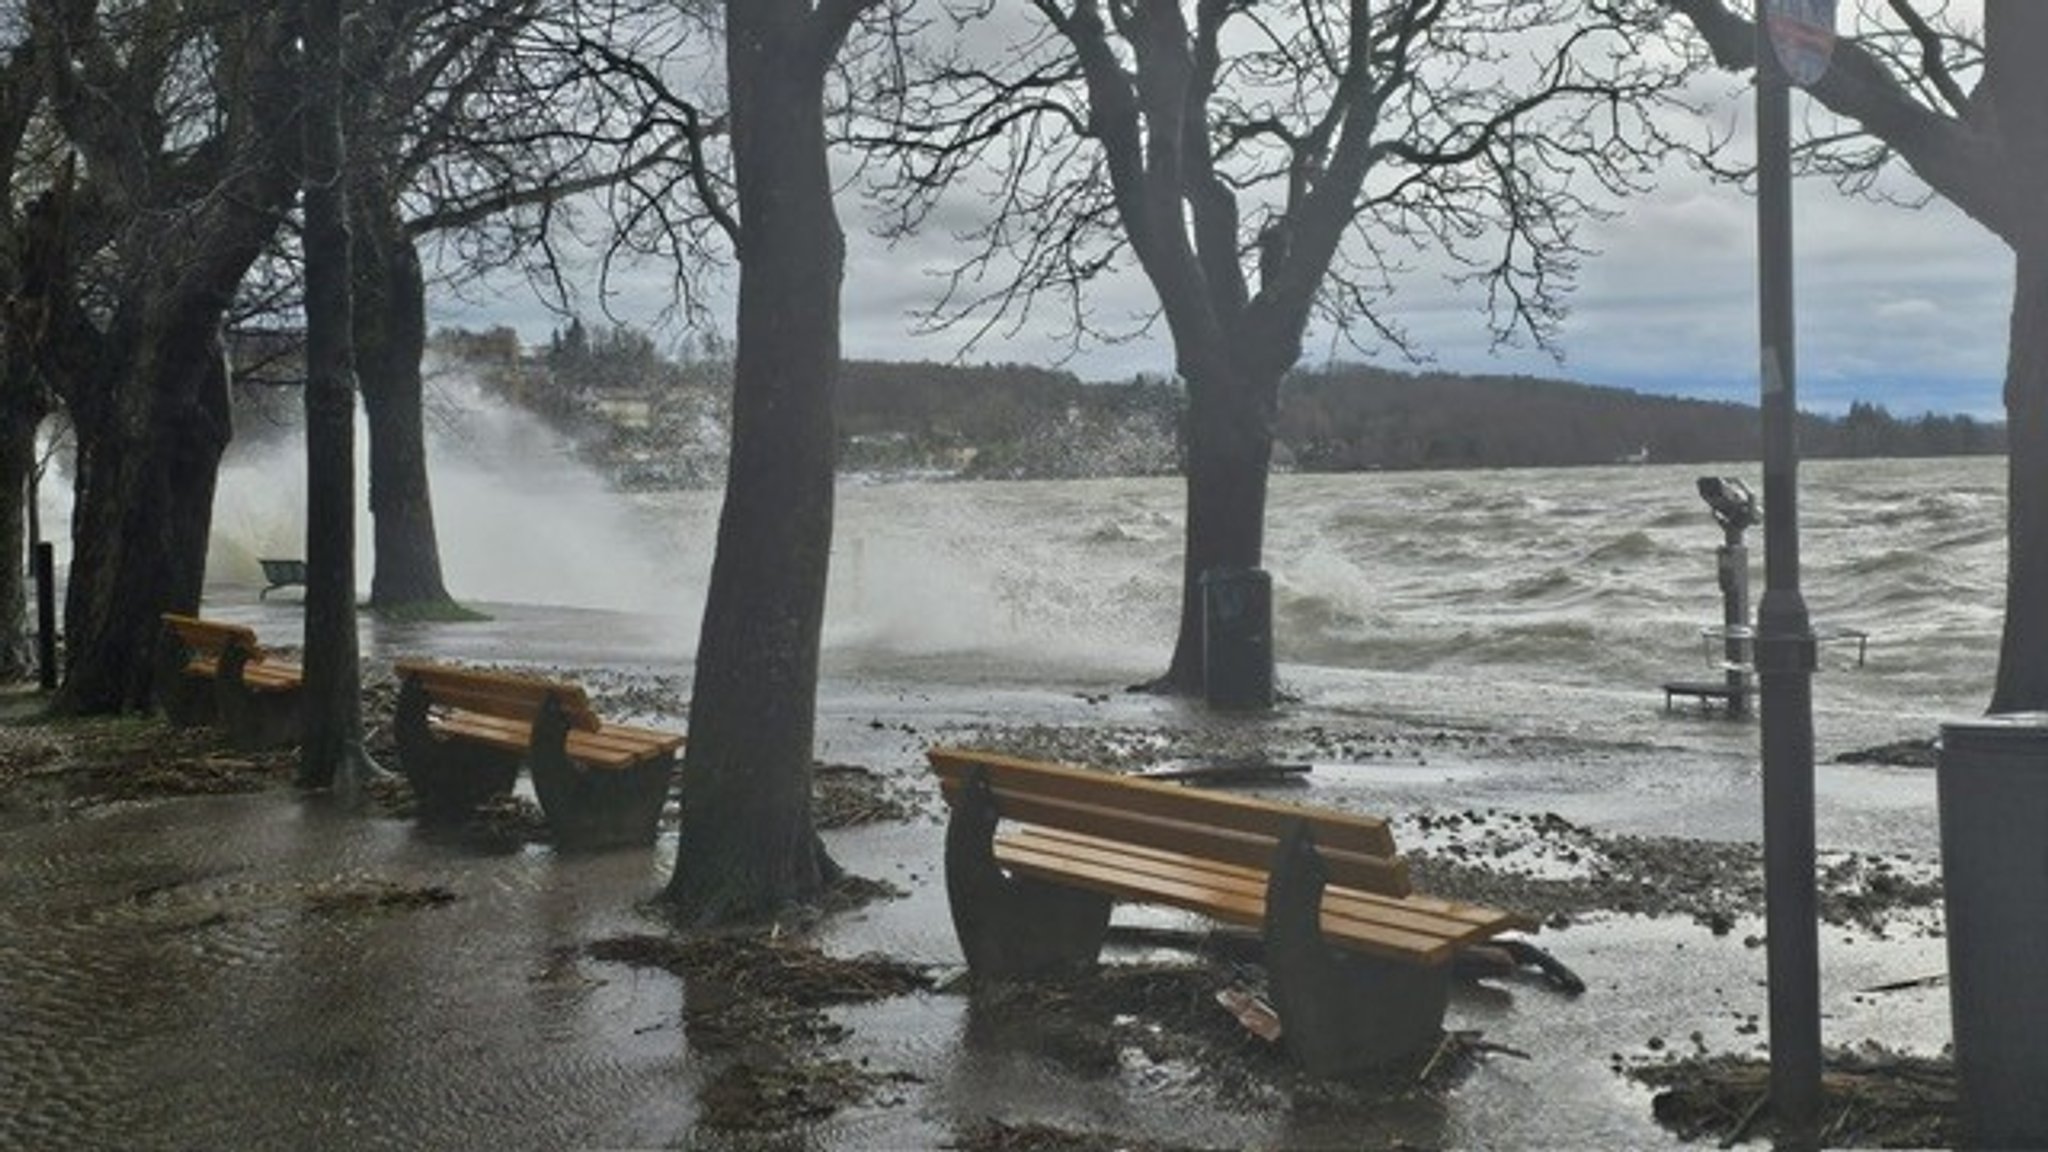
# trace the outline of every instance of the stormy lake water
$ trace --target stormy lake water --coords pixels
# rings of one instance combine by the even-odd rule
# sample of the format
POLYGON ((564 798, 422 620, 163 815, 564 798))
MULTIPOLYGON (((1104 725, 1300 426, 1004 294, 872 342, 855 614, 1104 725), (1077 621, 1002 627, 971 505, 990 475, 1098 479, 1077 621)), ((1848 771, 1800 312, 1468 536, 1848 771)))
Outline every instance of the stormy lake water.
MULTIPOLYGON (((1647 1093, 1610 1066, 1671 1042, 1753 1052, 1763 963, 1754 920, 1717 935, 1681 919, 1595 914, 1542 937, 1593 986, 1576 1002, 1528 990, 1456 1000, 1450 1022, 1530 1054, 1486 1062, 1443 1100, 1352 1115, 1312 1100, 1218 1101, 1196 1077, 1132 1060, 1083 1076, 979 1036, 959 995, 922 995, 836 1013, 852 1030, 834 1055, 904 1074, 897 1088, 781 1141, 703 1131, 696 1099, 706 1071, 682 1032, 678 980, 590 960, 583 949, 605 933, 642 930, 674 849, 561 858, 542 847, 481 856, 281 794, 113 807, 0 835, 0 1147, 521 1148, 640 1145, 885 1148, 934 1146, 986 1117, 1209 1146, 1661 1146, 1672 1139, 1651 1121, 1647 1093), (444 909, 364 921, 294 915, 289 894, 334 882, 441 884, 459 897, 444 909)), ((843 483, 839 495, 818 736, 820 758, 863 765, 927 802, 918 820, 830 834, 839 860, 904 892, 826 929, 831 952, 883 951, 944 972, 958 965, 940 882, 938 816, 918 758, 928 742, 1036 725, 1267 744, 1297 756, 1328 733, 1475 734, 1475 741, 1370 764, 1326 753, 1301 800, 1388 812, 1404 845, 1427 842, 1418 815, 1462 810, 1555 813, 1607 833, 1753 843, 1759 828, 1755 725, 1664 709, 1662 681, 1711 677, 1698 628, 1720 618, 1713 552, 1721 536, 1693 488, 1699 473, 1733 474, 1760 488, 1752 466, 1276 476, 1267 520, 1282 708, 1266 719, 1218 721, 1182 705, 1116 691, 1162 669, 1177 600, 1182 490, 1177 481, 843 483)), ((1810 462, 1801 486, 1807 597, 1818 624, 1867 630, 1868 657, 1830 645, 1815 685, 1822 851, 1892 852, 1923 869, 1937 861, 1930 773, 1830 762, 1837 752, 1932 734, 1988 700, 2003 604, 2003 460, 1810 462)), ((514 428, 479 457, 444 451, 434 479, 449 587, 494 617, 468 625, 364 625, 366 663, 414 653, 660 677, 670 689, 629 719, 680 729, 718 507, 716 493, 613 494, 541 436, 514 428)), ((237 462, 223 482, 206 608, 284 645, 299 642, 295 592, 258 601, 256 557, 295 553, 302 491, 287 460, 237 462)), ((1857 990, 1943 970, 1938 936, 1828 933, 1822 942, 1828 1039, 1936 1051, 1948 1040, 1944 991, 1866 998, 1857 990)))
MULTIPOLYGON (((1570 731, 1627 729, 1662 706, 1661 682, 1716 677, 1698 629, 1721 619, 1714 553, 1722 538, 1693 484, 1699 474, 1730 474, 1762 490, 1754 465, 1275 476, 1269 503, 1266 560, 1274 585, 1274 643, 1282 689, 1488 724, 1527 722, 1570 731)), ((1177 607, 1183 489, 1177 479, 1025 482, 844 483, 840 489, 825 638, 827 671, 947 683, 1131 682, 1163 668, 1177 607)), ((1981 458, 1806 463, 1800 486, 1805 595, 1817 627, 1869 632, 1865 666, 1852 645, 1825 647, 1815 703, 1853 741, 1923 735, 1942 720, 1982 709, 1995 668, 2004 574, 2004 461, 1981 458)), ((500 413, 493 435, 442 446, 435 493, 448 583, 461 597, 520 614, 537 608, 623 617, 588 658, 687 671, 706 587, 720 498, 713 492, 616 495, 527 422, 500 413)), ((296 554, 302 491, 290 459, 231 469, 222 489, 209 575, 222 586, 257 583, 257 555, 296 554)), ((1761 529, 1750 532, 1752 601, 1763 592, 1761 529)))

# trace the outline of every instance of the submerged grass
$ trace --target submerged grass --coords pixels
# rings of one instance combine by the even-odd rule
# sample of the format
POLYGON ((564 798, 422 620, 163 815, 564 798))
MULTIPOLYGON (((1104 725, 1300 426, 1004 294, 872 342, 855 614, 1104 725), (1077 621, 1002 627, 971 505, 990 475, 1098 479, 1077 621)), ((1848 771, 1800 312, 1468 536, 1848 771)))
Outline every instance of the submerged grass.
POLYGON ((451 623, 482 622, 492 620, 490 615, 451 600, 443 601, 419 601, 394 604, 380 604, 373 601, 363 604, 361 610, 390 623, 451 623))
POLYGON ((289 750, 248 753, 231 750, 220 735, 209 728, 180 728, 155 715, 53 716, 40 696, 9 694, 0 710, 0 785, 9 789, 0 799, 0 811, 16 818, 42 819, 82 807, 143 799, 256 792, 289 784, 296 752, 289 750))

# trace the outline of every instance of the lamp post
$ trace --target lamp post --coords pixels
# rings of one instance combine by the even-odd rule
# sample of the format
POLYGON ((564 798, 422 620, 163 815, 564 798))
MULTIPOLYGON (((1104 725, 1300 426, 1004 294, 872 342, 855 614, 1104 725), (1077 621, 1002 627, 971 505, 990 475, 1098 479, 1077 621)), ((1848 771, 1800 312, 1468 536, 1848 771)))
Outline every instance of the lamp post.
POLYGON ((1814 84, 1825 72, 1833 41, 1835 0, 1764 0, 1757 24, 1758 209, 1761 403, 1764 482, 1766 590, 1759 606, 1755 652, 1760 691, 1772 1104, 1785 1145, 1801 1148, 1817 1145, 1821 1071, 1812 684, 1816 646, 1800 585, 1797 506, 1796 367, 1794 328, 1789 86, 1814 84))

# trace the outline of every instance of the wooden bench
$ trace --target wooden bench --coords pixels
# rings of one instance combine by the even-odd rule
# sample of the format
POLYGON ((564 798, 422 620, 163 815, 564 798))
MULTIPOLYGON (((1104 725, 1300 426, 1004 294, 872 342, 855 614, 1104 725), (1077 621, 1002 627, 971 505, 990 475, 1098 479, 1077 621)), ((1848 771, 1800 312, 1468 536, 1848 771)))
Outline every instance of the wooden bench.
POLYGON ((295 559, 259 559, 267 586, 259 592, 259 600, 265 599, 270 591, 290 586, 304 586, 306 582, 306 567, 304 561, 295 559))
POLYGON ((526 675, 407 660, 395 667, 401 683, 394 724, 400 767, 413 786, 421 817, 430 822, 460 821, 485 799, 510 794, 522 764, 528 767, 556 845, 568 848, 595 848, 652 843, 683 736, 601 721, 580 686, 526 675))
POLYGON ((1385 820, 1206 792, 1087 769, 954 748, 936 748, 927 753, 951 809, 946 842, 947 887, 954 924, 970 970, 978 978, 1009 979, 1096 962, 1115 901, 1169 905, 1262 932, 1270 992, 1289 1052, 1318 1075, 1346 1075, 1410 1056, 1440 1039, 1454 953, 1506 930, 1533 930, 1534 922, 1507 912, 1414 893, 1385 820), (1002 819, 1014 826, 996 836, 1002 819))
POLYGON ((158 650, 156 685, 158 700, 171 722, 185 726, 220 724, 236 747, 251 750, 290 745, 299 739, 302 668, 265 652, 252 628, 175 613, 161 615, 164 632, 158 650))

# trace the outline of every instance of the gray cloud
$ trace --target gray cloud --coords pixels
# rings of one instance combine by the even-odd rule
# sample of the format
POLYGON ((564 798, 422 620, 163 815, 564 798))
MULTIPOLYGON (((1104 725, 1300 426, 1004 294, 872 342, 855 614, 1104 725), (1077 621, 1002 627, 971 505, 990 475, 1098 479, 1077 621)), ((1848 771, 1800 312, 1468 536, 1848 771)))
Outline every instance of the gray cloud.
MULTIPOLYGON (((1657 191, 1621 205, 1614 219, 1588 226, 1582 237, 1597 253, 1586 258, 1559 341, 1562 364, 1535 348, 1490 349, 1481 296, 1450 284, 1449 269, 1422 262, 1398 283, 1387 313, 1441 366, 1458 370, 1556 375, 1622 387, 1751 400, 1757 379, 1754 203, 1741 192, 1681 169, 1667 173, 1657 191)), ((1845 197, 1823 181, 1803 181, 1795 199, 1802 406, 1837 411, 1858 399, 1884 403, 1907 415, 1929 408, 1997 418, 2011 296, 2011 255, 1982 228, 1937 200, 1919 211, 1845 197)), ((919 334, 912 315, 937 300, 945 272, 963 253, 960 236, 977 222, 978 197, 949 199, 923 234, 887 244, 851 194, 841 205, 849 240, 842 343, 847 355, 861 358, 952 359, 970 330, 919 334)), ((1131 342, 1072 351, 1057 339, 1066 318, 1050 313, 997 329, 966 355, 970 360, 1060 363, 1090 379, 1170 371, 1173 356, 1162 332, 1131 342)), ((542 341, 557 322, 522 285, 492 281, 465 301, 437 293, 432 316, 440 324, 512 324, 531 342, 542 341)), ((1152 294, 1140 275, 1127 270, 1092 287, 1087 306, 1098 319, 1121 327, 1151 312, 1152 294)), ((646 266, 619 277, 608 300, 615 314, 637 322, 649 322, 667 300, 668 270, 646 266)), ((1700 96, 1718 110, 1701 123, 1735 133, 1734 156, 1750 148, 1744 103, 1724 78, 1703 83, 1700 96)), ((1310 358, 1360 359, 1382 350, 1357 350, 1318 330, 1309 338, 1310 358)), ((712 314, 729 330, 731 276, 711 289, 712 314)), ((995 42, 1014 33, 990 21, 966 34, 995 42)), ((1902 174, 1891 189, 1910 196, 1919 189, 1902 174)), ((594 284, 578 306, 595 313, 594 284)), ((1971 2, 1958 9, 1968 20, 1979 8, 1971 2)))

